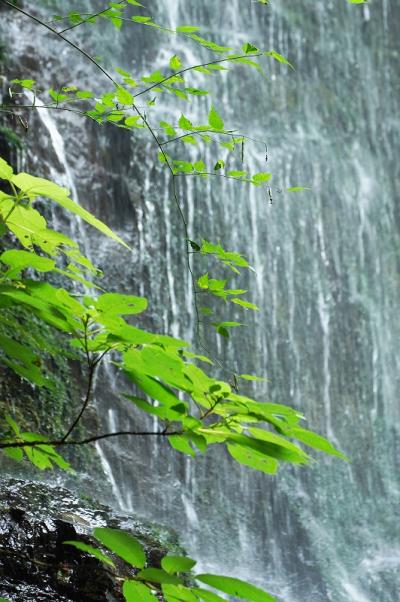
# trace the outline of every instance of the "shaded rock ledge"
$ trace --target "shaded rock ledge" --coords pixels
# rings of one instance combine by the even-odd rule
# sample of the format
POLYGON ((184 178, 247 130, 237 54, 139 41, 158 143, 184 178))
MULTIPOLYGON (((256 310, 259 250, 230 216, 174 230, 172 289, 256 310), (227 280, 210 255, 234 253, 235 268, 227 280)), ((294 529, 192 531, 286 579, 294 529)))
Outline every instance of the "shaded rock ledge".
POLYGON ((182 553, 175 534, 163 527, 143 522, 131 516, 117 514, 107 506, 80 499, 65 488, 41 482, 27 481, 11 478, 2 478, 0 482, 0 596, 14 602, 116 602, 121 600, 121 577, 133 574, 127 565, 114 556, 115 571, 94 558, 62 543, 67 540, 78 539, 92 545, 97 545, 91 534, 93 527, 106 526, 127 530, 144 545, 148 562, 152 566, 159 566, 161 557, 169 551, 182 553))

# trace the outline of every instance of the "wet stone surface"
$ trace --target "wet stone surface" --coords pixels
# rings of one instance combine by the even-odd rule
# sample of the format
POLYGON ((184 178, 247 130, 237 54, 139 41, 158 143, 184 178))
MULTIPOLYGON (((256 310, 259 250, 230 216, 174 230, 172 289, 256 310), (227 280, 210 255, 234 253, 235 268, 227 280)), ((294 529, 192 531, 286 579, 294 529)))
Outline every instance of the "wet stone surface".
POLYGON ((161 527, 144 523, 131 517, 117 514, 108 507, 80 500, 69 491, 61 487, 32 481, 24 481, 12 478, 0 479, 0 596, 12 602, 107 602, 123 600, 121 593, 121 578, 133 573, 131 568, 114 556, 115 570, 103 564, 96 559, 62 543, 67 540, 78 540, 96 546, 96 541, 89 535, 95 526, 107 526, 127 530, 140 540, 146 551, 148 564, 158 567, 161 557, 169 551, 180 551, 175 535, 161 527))

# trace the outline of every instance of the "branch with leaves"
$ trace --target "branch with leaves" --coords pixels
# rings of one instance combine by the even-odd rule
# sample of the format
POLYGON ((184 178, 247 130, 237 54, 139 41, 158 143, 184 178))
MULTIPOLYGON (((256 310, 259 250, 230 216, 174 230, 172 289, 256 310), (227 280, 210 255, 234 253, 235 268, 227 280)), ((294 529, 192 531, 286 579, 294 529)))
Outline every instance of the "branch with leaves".
POLYGON ((158 596, 162 595, 165 602, 224 602, 225 599, 215 592, 231 595, 248 602, 278 602, 271 595, 257 587, 240 579, 205 573, 195 574, 192 571, 197 562, 188 556, 179 556, 167 555, 162 558, 159 567, 147 567, 145 551, 139 541, 126 532, 104 527, 99 527, 93 530, 93 535, 98 544, 98 548, 81 541, 65 541, 64 545, 72 546, 80 552, 90 555, 111 568, 115 567, 113 557, 120 559, 126 564, 128 570, 135 570, 135 575, 123 578, 122 590, 126 602, 158 602, 158 596))
MULTIPOLYGON (((192 237, 188 229, 188 222, 177 190, 177 177, 194 177, 203 179, 210 177, 224 178, 257 186, 266 186, 271 177, 271 173, 263 172, 249 175, 243 168, 245 141, 251 139, 241 134, 233 136, 231 131, 225 129, 223 119, 212 104, 209 111, 207 124, 195 125, 182 113, 176 126, 161 118, 157 127, 150 123, 148 112, 156 103, 156 98, 168 93, 186 101, 192 96, 207 96, 209 91, 186 85, 185 74, 193 74, 205 77, 226 71, 229 64, 242 64, 263 72, 261 65, 256 60, 266 56, 291 67, 290 63, 276 51, 261 51, 251 43, 244 43, 241 52, 232 52, 232 48, 218 44, 199 35, 200 28, 192 25, 178 26, 174 31, 156 24, 152 17, 141 15, 144 6, 140 3, 131 1, 113 2, 100 11, 93 13, 70 12, 67 16, 57 16, 49 23, 6 0, 0 1, 32 20, 78 52, 97 69, 112 85, 114 89, 105 92, 99 97, 89 90, 78 89, 76 85, 68 85, 59 90, 50 89, 48 93, 53 102, 45 102, 46 108, 74 112, 91 119, 100 124, 105 123, 132 131, 146 129, 158 150, 158 159, 167 169, 171 178, 171 194, 182 224, 187 269, 192 283, 196 325, 196 340, 207 353, 211 353, 201 336, 201 312, 197 300, 197 280, 191 260, 191 246, 189 242, 192 237), (186 38, 205 49, 223 57, 185 67, 177 55, 172 56, 168 66, 171 73, 167 74, 159 70, 141 77, 141 86, 131 74, 117 67, 115 75, 110 74, 98 61, 75 42, 64 36, 66 32, 81 25, 96 23, 100 17, 119 29, 126 21, 132 25, 148 27, 186 38), (208 169, 202 158, 194 162, 175 158, 166 153, 165 147, 173 142, 192 146, 197 144, 197 138, 207 145, 212 141, 234 156, 236 147, 240 148, 240 169, 225 169, 227 160, 218 157, 208 169), (140 108, 135 102, 140 95, 147 99, 147 110, 140 108), (70 20, 70 26, 61 30, 56 29, 56 23, 70 20), (125 17, 127 8, 138 7, 139 13, 125 17), (227 135, 231 137, 230 142, 219 142, 219 138, 227 135), (158 131, 168 136, 166 140, 161 140, 158 131), (90 106, 82 109, 82 103, 90 106)), ((13 80, 10 95, 19 97, 21 89, 29 91, 33 98, 30 110, 40 106, 35 102, 38 94, 36 82, 30 79, 13 80)), ((17 111, 21 110, 12 105, 3 105, 3 111, 17 111)), ((268 184, 265 193, 271 200, 271 189, 268 184)), ((241 305, 247 309, 255 309, 253 304, 241 305)), ((302 186, 295 190, 304 190, 302 186)))
MULTIPOLYGON (((209 445, 223 444, 237 461, 268 473, 275 472, 280 461, 304 464, 311 458, 290 438, 332 454, 342 456, 328 441, 300 427, 301 414, 286 406, 255 401, 238 393, 238 387, 211 377, 198 366, 198 362, 213 363, 206 357, 189 351, 187 342, 167 335, 153 334, 128 321, 127 317, 136 317, 147 309, 146 298, 103 291, 97 298, 88 294, 86 272, 95 272, 94 266, 81 255, 75 242, 48 228, 44 218, 35 207, 37 199, 45 197, 81 217, 100 231, 126 247, 125 243, 104 224, 70 199, 68 191, 47 180, 24 173, 14 174, 12 168, 4 160, 0 160, 0 178, 8 184, 10 192, 0 192, 0 217, 4 230, 12 232, 23 248, 5 251, 0 256, 0 304, 2 308, 25 307, 46 324, 70 336, 72 345, 82 351, 88 370, 87 391, 79 412, 61 439, 52 440, 21 431, 12 418, 5 420, 12 431, 0 441, 2 451, 23 449, 37 466, 42 468, 61 461, 54 459, 54 447, 80 444, 118 435, 135 434, 146 435, 145 431, 104 434, 79 441, 69 439, 90 403, 94 373, 101 360, 112 350, 116 366, 124 372, 136 387, 137 394, 128 392, 123 396, 145 414, 157 417, 165 425, 161 431, 148 434, 166 437, 172 447, 181 452, 192 456, 206 451, 209 445), (56 272, 83 286, 82 293, 71 293, 39 279, 23 277, 27 269, 39 276, 56 272), (65 271, 57 266, 57 262, 63 255, 72 260, 65 271)), ((2 360, 19 374, 40 386, 48 385, 34 354, 27 352, 15 339, 3 337, 1 343, 2 360)), ((211 256, 236 273, 249 264, 240 254, 227 251, 204 240, 198 249, 193 241, 188 241, 199 253, 211 256)), ((198 281, 199 287, 208 293, 245 307, 251 307, 250 303, 240 298, 245 291, 225 288, 226 282, 210 279, 206 273, 198 281)), ((228 329, 236 323, 216 323, 216 330, 226 336, 228 329)), ((241 375, 246 379, 253 379, 248 375, 241 375)))

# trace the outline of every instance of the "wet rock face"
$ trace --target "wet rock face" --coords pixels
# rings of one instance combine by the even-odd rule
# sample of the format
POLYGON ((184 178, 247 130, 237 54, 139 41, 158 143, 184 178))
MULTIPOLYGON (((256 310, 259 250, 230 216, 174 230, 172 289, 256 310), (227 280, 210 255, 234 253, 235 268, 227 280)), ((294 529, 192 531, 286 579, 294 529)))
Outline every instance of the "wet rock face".
POLYGON ((94 527, 104 525, 129 531, 140 540, 146 551, 148 563, 159 567, 160 558, 170 550, 178 550, 175 536, 161 528, 146 524, 127 516, 117 515, 109 508, 80 500, 64 488, 48 484, 7 478, 0 480, 0 596, 14 602, 116 602, 121 600, 121 577, 129 576, 131 569, 117 558, 113 558, 117 569, 111 569, 92 557, 64 544, 66 540, 79 540, 97 546, 90 534, 94 527))

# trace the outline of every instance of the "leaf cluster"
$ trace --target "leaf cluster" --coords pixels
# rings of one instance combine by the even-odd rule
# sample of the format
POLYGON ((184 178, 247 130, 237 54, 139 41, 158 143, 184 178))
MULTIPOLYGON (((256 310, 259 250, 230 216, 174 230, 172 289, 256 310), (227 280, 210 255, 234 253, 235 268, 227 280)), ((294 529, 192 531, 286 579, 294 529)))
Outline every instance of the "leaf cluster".
POLYGON ((192 574, 192 570, 197 562, 187 556, 178 556, 166 555, 161 560, 159 568, 151 567, 146 567, 146 558, 145 551, 138 540, 126 532, 106 527, 100 527, 93 530, 93 535, 105 551, 80 541, 65 541, 64 544, 71 546, 82 552, 93 556, 98 560, 109 566, 114 567, 114 563, 109 553, 116 555, 136 571, 135 577, 125 578, 122 585, 122 591, 126 602, 158 602, 158 595, 161 594, 166 602, 224 602, 225 598, 221 597, 215 590, 235 597, 248 602, 276 602, 275 598, 259 588, 240 579, 210 574, 192 574), (206 590, 203 585, 209 586, 206 590))
MULTIPOLYGON (((286 406, 257 401, 239 394, 237 384, 216 380, 196 364, 205 358, 188 351, 188 343, 166 335, 148 332, 127 320, 147 310, 146 298, 104 291, 97 296, 89 295, 87 289, 75 294, 40 279, 42 273, 60 272, 55 257, 62 252, 69 257, 71 247, 81 264, 86 262, 69 240, 48 229, 44 219, 33 205, 39 197, 49 199, 80 216, 103 233, 120 242, 119 238, 102 223, 70 199, 67 191, 47 180, 26 174, 14 174, 10 166, 2 159, 0 177, 9 184, 11 192, 0 194, 0 212, 4 229, 9 229, 23 248, 5 251, 0 257, 3 269, 0 273, 0 306, 6 308, 28 308, 39 320, 69 336, 71 345, 81 351, 92 374, 106 354, 113 352, 114 362, 133 382, 138 393, 125 392, 125 397, 144 413, 158 417, 163 426, 159 434, 166 437, 173 448, 191 456, 205 452, 210 445, 223 444, 234 459, 255 469, 270 473, 275 472, 280 461, 298 464, 309 462, 309 456, 291 438, 326 452, 341 455, 328 442, 300 427, 301 414, 286 406)), ((2 360, 19 374, 39 386, 48 385, 34 354, 15 339, 0 336, 2 360)), ((251 309, 256 307, 237 296, 246 291, 226 289, 226 281, 211 279, 206 274, 198 280, 199 287, 216 296, 251 309)), ((237 253, 225 251, 222 246, 203 240, 199 253, 211 255, 234 271, 249 267, 247 260, 237 253)), ((8 419, 15 440, 21 444, 35 441, 39 452, 45 450, 40 438, 22 432, 8 419)), ((61 270, 64 275, 85 284, 79 267, 74 263, 74 269, 61 270)), ((216 323, 220 334, 226 335, 227 329, 240 324, 233 322, 216 323)), ((46 469, 51 461, 41 458, 34 463, 46 469)), ((10 433, 2 443, 6 450, 10 440, 10 433)), ((84 267, 94 271, 94 267, 90 264, 84 267)))

